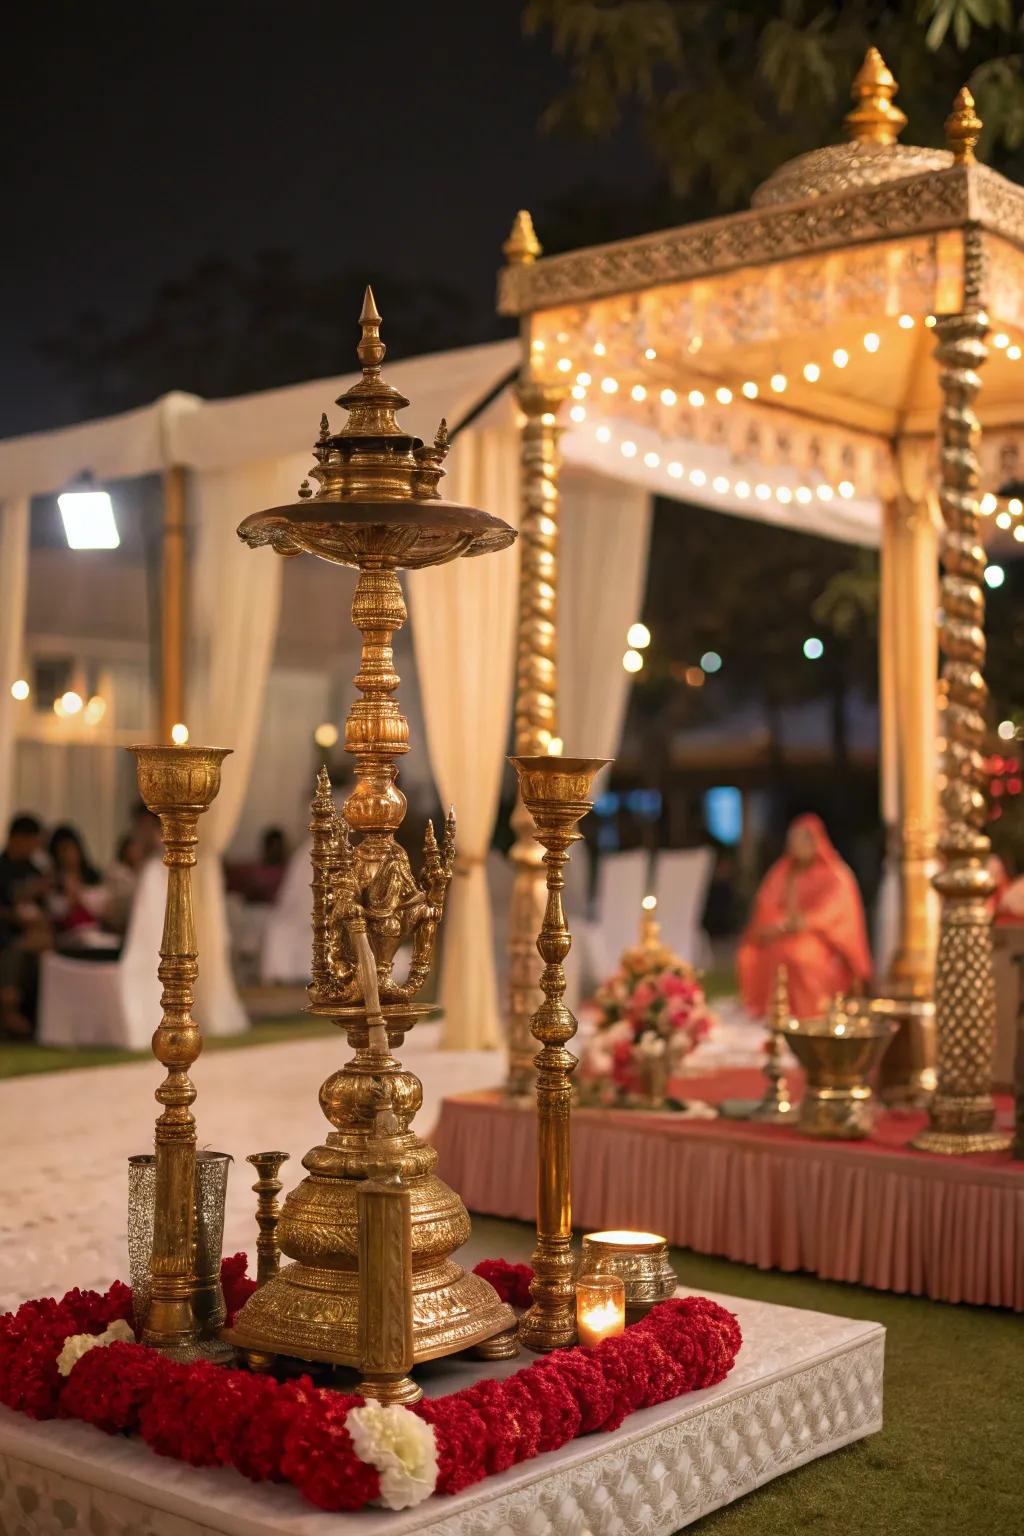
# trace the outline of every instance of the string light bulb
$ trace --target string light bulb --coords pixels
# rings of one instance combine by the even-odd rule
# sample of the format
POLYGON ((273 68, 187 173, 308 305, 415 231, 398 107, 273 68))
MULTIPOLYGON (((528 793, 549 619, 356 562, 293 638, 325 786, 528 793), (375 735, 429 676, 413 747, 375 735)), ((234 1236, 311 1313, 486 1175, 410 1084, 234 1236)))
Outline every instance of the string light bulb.
POLYGON ((635 384, 631 390, 631 398, 638 403, 643 401, 646 397, 647 392, 645 387, 641 384, 635 384))
POLYGON ((604 378, 601 383, 601 390, 606 394, 611 395, 617 393, 619 386, 617 380, 610 376, 604 378))
POLYGON ((620 449, 622 455, 628 459, 635 457, 637 452, 637 445, 632 441, 627 439, 622 442, 620 449))
POLYGON ((677 402, 677 394, 672 388, 663 388, 659 397, 664 405, 669 407, 674 406, 677 402))
POLYGON ((651 633, 648 626, 638 620, 629 627, 626 638, 628 647, 637 650, 642 650, 648 647, 651 641, 651 633))
POLYGON ((622 658, 622 664, 623 668, 627 673, 634 674, 639 672, 642 668, 644 664, 643 657, 637 649, 627 649, 622 658))
MULTIPOLYGON (((705 402, 705 398, 703 394, 700 390, 694 389, 689 392, 688 399, 690 405, 695 408, 699 408, 703 406, 705 402)), ((663 399, 667 392, 663 392, 663 399)))
POLYGON ((770 383, 771 390, 776 393, 781 393, 785 391, 788 381, 786 375, 780 372, 776 372, 771 376, 770 383))
POLYGON ((832 355, 833 364, 840 369, 844 368, 848 365, 849 359, 849 354, 844 348, 837 348, 832 355))
POLYGON ((189 740, 189 731, 187 725, 181 722, 172 725, 171 734, 172 743, 179 746, 183 746, 187 744, 189 740))
POLYGON ((898 324, 902 329, 907 330, 912 329, 914 325, 914 319, 909 313, 902 313, 898 319, 898 324))
POLYGON ((758 385, 753 380, 748 380, 743 383, 742 388, 742 392, 745 397, 752 400, 757 398, 759 393, 758 385))
POLYGON ((817 382, 820 377, 821 370, 819 364, 810 362, 804 365, 802 372, 806 381, 812 383, 817 382))
POLYGON ((723 405, 727 405, 731 403, 733 399, 733 393, 727 386, 719 386, 715 393, 717 402, 723 405))
POLYGON ((878 334, 874 332, 867 332, 863 338, 863 344, 866 351, 873 354, 879 350, 880 344, 880 338, 878 334))
POLYGON ((10 691, 13 698, 17 701, 23 701, 29 698, 31 690, 27 679, 17 679, 12 683, 10 691))

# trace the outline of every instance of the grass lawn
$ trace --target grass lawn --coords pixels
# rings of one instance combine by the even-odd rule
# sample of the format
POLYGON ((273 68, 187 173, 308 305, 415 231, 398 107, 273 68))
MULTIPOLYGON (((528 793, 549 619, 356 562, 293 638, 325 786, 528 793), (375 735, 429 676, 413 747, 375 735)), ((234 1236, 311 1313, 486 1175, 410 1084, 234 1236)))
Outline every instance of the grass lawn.
MULTIPOLYGON (((76 1049, 64 1047, 46 1047, 30 1042, 0 1040, 0 1079, 56 1071, 112 1065, 124 1062, 151 1059, 151 1052, 91 1047, 76 1049)), ((300 1014, 256 1021, 245 1034, 231 1037, 204 1037, 204 1053, 328 1035, 335 1032, 335 1027, 326 1021, 300 1014)), ((723 968, 709 971, 703 979, 708 998, 724 997, 735 991, 732 971, 723 968)))
MULTIPOLYGON (((0 1041, 0 1079, 64 1070, 112 1065, 125 1062, 154 1059, 150 1050, 136 1051, 95 1047, 76 1049, 64 1047, 45 1047, 34 1042, 0 1041)), ((243 1035, 223 1037, 204 1037, 203 1049, 205 1053, 314 1037, 336 1033, 335 1027, 327 1021, 299 1015, 292 1017, 256 1021, 243 1035)))
MULTIPOLYGON (((707 1536, 793 1536, 1018 1536, 1024 1531, 1024 1319, 1011 1313, 907 1298, 802 1276, 787 1276, 679 1250, 672 1254, 678 1275, 686 1285, 820 1312, 879 1321, 887 1328, 883 1432, 789 1473, 691 1528, 707 1536)), ((473 1253, 527 1261, 532 1247, 532 1228, 477 1216, 472 1241, 473 1253)))

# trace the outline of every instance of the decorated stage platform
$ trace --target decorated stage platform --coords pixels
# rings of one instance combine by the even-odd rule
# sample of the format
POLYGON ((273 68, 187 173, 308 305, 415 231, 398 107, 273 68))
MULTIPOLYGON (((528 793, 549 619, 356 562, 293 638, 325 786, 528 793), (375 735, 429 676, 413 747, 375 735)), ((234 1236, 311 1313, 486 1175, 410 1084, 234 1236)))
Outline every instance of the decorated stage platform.
MULTIPOLYGON (((339 1531, 375 1536, 403 1536, 414 1531, 447 1536, 565 1536, 585 1532, 598 1536, 641 1530, 648 1536, 667 1536, 790 1470, 881 1429, 885 1334, 881 1325, 725 1296, 713 1296, 740 1319, 744 1341, 733 1370, 722 1384, 631 1415, 616 1432, 592 1434, 482 1482, 451 1498, 434 1497, 404 1512, 366 1511, 345 1515, 314 1512, 291 1487, 251 1484, 231 1469, 203 1470, 158 1457, 139 1441, 105 1435, 87 1424, 59 1421, 36 1423, 0 1407, 0 1530, 43 1536, 260 1536, 336 1536, 339 1531)), ((508 1375, 525 1363, 521 1359, 501 1366, 463 1363, 435 1367, 422 1381, 430 1396, 467 1386, 474 1377, 508 1375)))
MULTIPOLYGON (((586 1108, 573 1111, 573 1221, 585 1231, 621 1227, 659 1231, 675 1245, 768 1269, 811 1272, 821 1277, 950 1302, 985 1304, 1024 1311, 1024 1164, 1004 1154, 951 1158, 914 1151, 909 1144, 925 1121, 921 1113, 883 1113, 871 1141, 824 1141, 784 1128, 719 1119, 691 1119, 668 1113, 586 1108)), ((471 1212, 533 1221, 537 1135, 533 1107, 511 1103, 497 1091, 457 1094, 444 1099, 434 1137, 441 1176, 458 1189, 471 1212)), ((761 1073, 741 1068, 683 1080, 686 1097, 715 1104, 730 1098, 759 1098, 764 1086, 761 1073)), ((1013 1117, 1009 1099, 997 1101, 1002 1122, 1013 1117)))

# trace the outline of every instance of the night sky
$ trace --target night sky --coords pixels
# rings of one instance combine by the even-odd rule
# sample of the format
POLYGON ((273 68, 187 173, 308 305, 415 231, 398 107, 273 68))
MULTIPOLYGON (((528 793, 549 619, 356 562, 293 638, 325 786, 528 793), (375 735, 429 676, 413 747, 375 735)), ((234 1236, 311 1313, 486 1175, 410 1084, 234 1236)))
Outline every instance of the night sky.
POLYGON ((18 6, 7 21, 7 67, 0 106, 6 176, 6 229, 0 259, 0 436, 47 427, 74 414, 61 375, 39 345, 91 309, 116 330, 141 316, 161 282, 183 276, 207 256, 247 262, 268 247, 292 249, 311 273, 323 275, 357 266, 454 283, 488 312, 503 239, 520 204, 537 211, 586 184, 625 191, 635 175, 634 152, 625 141, 604 147, 539 133, 537 120, 564 78, 547 39, 523 39, 520 4, 499 0, 438 4, 287 3, 136 5, 92 2, 18 6))

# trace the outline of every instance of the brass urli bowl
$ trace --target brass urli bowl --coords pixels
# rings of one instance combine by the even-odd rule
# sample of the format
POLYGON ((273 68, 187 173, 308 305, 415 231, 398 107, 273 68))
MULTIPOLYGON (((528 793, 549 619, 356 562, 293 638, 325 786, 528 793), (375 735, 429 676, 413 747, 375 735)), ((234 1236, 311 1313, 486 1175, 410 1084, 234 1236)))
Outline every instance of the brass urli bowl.
POLYGON ((673 1295, 677 1286, 677 1278, 668 1258, 667 1239, 656 1234, 624 1231, 606 1231, 583 1236, 581 1273, 614 1274, 623 1280, 627 1320, 633 1321, 646 1313, 656 1303, 673 1295))
POLYGON ((808 1135, 844 1139, 865 1138, 874 1126, 875 1098, 870 1081, 899 1025, 895 1020, 873 1010, 869 1000, 837 999, 825 1017, 789 1021, 782 1030, 805 1073, 805 1087, 799 1115, 799 1130, 808 1135))

